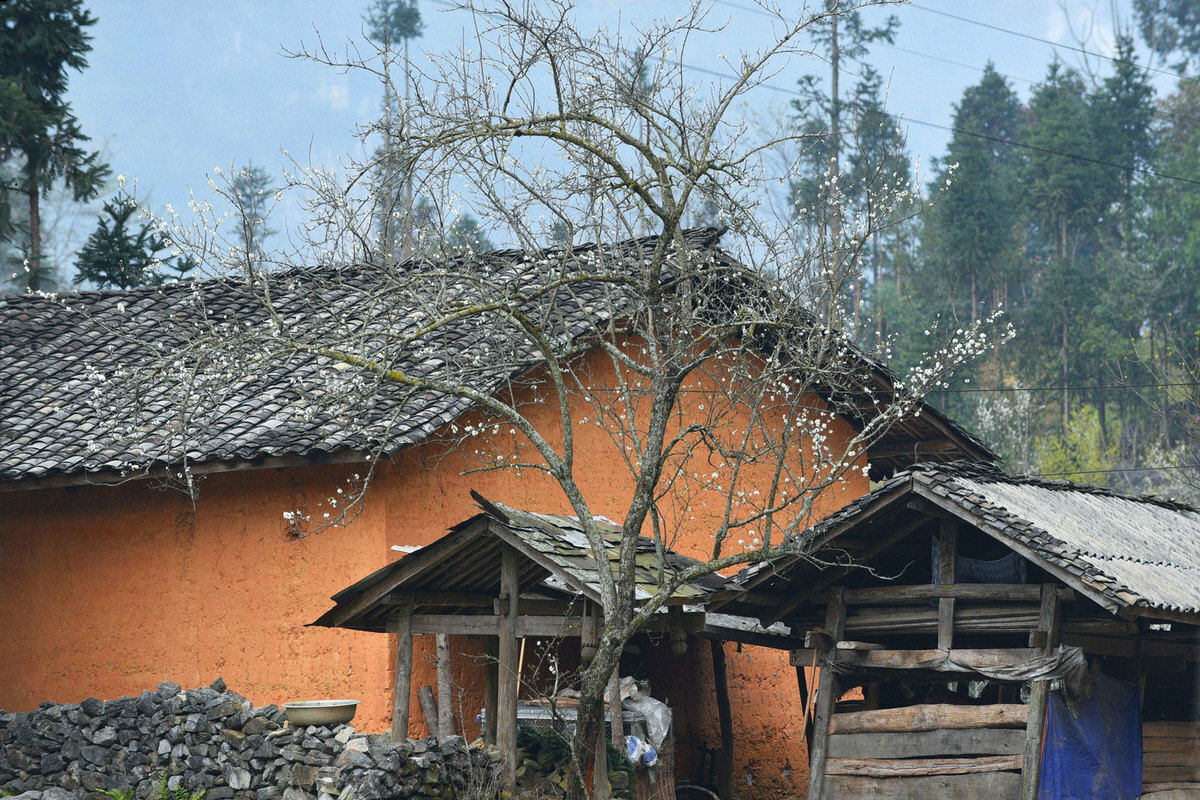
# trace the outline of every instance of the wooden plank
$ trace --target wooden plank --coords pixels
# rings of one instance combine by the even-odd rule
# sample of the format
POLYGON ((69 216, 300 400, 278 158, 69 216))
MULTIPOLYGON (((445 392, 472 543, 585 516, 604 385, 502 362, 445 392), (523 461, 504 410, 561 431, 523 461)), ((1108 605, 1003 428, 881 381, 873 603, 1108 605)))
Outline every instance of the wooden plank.
POLYGON ((871 798, 875 800, 963 800, 1017 800, 1020 787, 1020 774, 1013 772, 991 772, 978 774, 882 779, 853 776, 830 776, 824 780, 825 798, 871 798))
POLYGON ((1011 665, 1029 660, 1038 654, 1038 650, 1021 648, 1001 649, 974 649, 962 648, 947 652, 939 649, 921 650, 901 650, 837 651, 835 656, 839 663, 856 666, 866 669, 886 669, 911 670, 941 667, 947 670, 971 672, 967 667, 958 668, 944 662, 948 657, 953 660, 978 667, 1011 665))
POLYGON ((1186 766, 1143 766, 1143 784, 1159 782, 1200 782, 1200 767, 1186 766))
MULTIPOLYGON (((826 793, 824 769, 828 742, 832 727, 833 710, 838 694, 838 681, 832 670, 823 664, 819 672, 812 735, 809 739, 810 774, 808 800, 824 800, 832 795, 826 793)), ((835 643, 844 636, 845 608, 842 587, 834 587, 830 592, 827 608, 826 627, 835 643)), ((827 650, 826 659, 831 654, 827 650)))
POLYGON ((1143 737, 1165 737, 1200 738, 1200 723, 1187 721, 1152 721, 1143 723, 1143 737))
MULTIPOLYGON (((412 616, 411 633, 415 635, 422 634, 473 635, 496 636, 499 632, 502 615, 490 615, 418 614, 412 616)), ((575 617, 530 616, 520 615, 515 622, 517 638, 532 637, 571 637, 580 635, 580 619, 575 617)))
POLYGON ((411 631, 412 607, 412 597, 401 598, 396 614, 397 650, 396 669, 393 688, 394 694, 393 701, 391 733, 393 741, 402 742, 407 738, 409 726, 409 710, 411 687, 412 659, 412 636, 411 631))
POLYGON ((881 778, 919 776, 975 774, 1003 771, 1020 770, 1023 762, 1023 754, 975 757, 971 758, 912 758, 890 759, 879 758, 847 759, 826 759, 826 775, 851 775, 881 778))
POLYGON ((901 758, 968 755, 1012 755, 1024 752, 1025 733, 1022 729, 978 728, 977 729, 937 730, 916 732, 837 734, 830 737, 828 755, 832 758, 901 758))
POLYGON ((1040 605, 1037 632, 1039 641, 1035 644, 1047 653, 1059 643, 1061 635, 1059 605, 1055 584, 1042 584, 1041 589, 1040 605))
POLYGON ((1143 767, 1177 766, 1182 767, 1200 767, 1200 751, 1186 752, 1176 752, 1155 751, 1143 753, 1143 767))
POLYGON ((514 790, 516 785, 517 725, 517 706, 519 679, 519 650, 516 627, 519 610, 519 556, 511 546, 506 546, 502 549, 500 595, 508 599, 508 613, 500 617, 499 644, 499 660, 496 739, 498 747, 503 757, 505 783, 510 790, 514 790))
POLYGON ((977 706, 942 704, 926 704, 901 708, 853 712, 833 715, 830 725, 830 733, 846 734, 854 733, 901 732, 933 731, 941 729, 1006 728, 1025 728, 1028 708, 1022 704, 996 704, 977 706))
POLYGON ((918 584, 914 585, 891 586, 846 590, 846 601, 848 605, 896 605, 920 602, 945 597, 974 601, 999 601, 1031 603, 1040 601, 1040 586, 1028 584, 918 584))
POLYGON ((1027 717, 1025 753, 1025 767, 1023 771, 1020 796, 1021 800, 1037 800, 1039 793, 1042 746, 1049 689, 1049 681, 1039 680, 1032 682, 1027 717))
POLYGON ((1200 738, 1186 737, 1151 737, 1143 736, 1143 753, 1200 753, 1200 738))
MULTIPOLYGON (((952 585, 956 582, 955 571, 957 552, 958 518, 946 517, 941 520, 939 532, 939 585, 952 585)), ((937 643, 938 649, 949 650, 953 645, 955 597, 941 597, 938 601, 938 616, 937 643)))
POLYGON ((1200 800, 1200 783, 1190 782, 1160 782, 1151 784, 1143 784, 1141 800, 1200 800))
POLYGON ((417 693, 419 704, 426 722, 429 735, 435 738, 441 736, 438 724, 438 711, 432 687, 427 685, 420 688, 417 693))

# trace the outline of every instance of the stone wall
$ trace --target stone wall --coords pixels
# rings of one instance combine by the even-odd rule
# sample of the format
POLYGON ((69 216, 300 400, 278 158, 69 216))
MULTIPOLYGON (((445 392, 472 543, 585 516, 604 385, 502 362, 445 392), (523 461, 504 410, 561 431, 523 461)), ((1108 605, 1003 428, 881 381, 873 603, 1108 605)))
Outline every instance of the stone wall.
POLYGON ((499 784, 500 754, 458 737, 391 742, 390 736, 358 733, 349 725, 298 728, 286 726, 285 712, 274 705, 256 708, 218 679, 210 687, 186 690, 168 681, 138 696, 106 701, 90 698, 78 704, 44 703, 33 712, 0 713, 0 790, 9 794, 31 793, 24 800, 52 800, 64 790, 78 796, 103 798, 103 790, 134 790, 137 800, 151 800, 164 773, 170 790, 205 791, 205 800, 384 800, 420 797, 445 800, 492 795, 499 784))

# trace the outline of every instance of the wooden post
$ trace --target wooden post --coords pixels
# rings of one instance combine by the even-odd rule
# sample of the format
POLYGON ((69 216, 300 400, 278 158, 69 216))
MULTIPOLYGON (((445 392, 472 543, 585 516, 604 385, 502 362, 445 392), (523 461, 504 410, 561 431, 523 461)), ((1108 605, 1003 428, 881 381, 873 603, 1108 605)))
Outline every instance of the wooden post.
POLYGON ((512 547, 505 545, 502 551, 500 596, 502 607, 499 623, 499 658, 496 742, 504 758, 505 780, 509 790, 515 789, 516 771, 516 754, 517 700, 519 681, 519 645, 516 634, 519 603, 518 555, 512 547))
POLYGON ((838 681, 828 665, 836 650, 836 644, 844 636, 845 618, 844 587, 836 586, 829 591, 826 619, 826 629, 831 633, 832 645, 822 655, 815 700, 815 712, 812 735, 809 742, 810 774, 808 800, 824 800, 825 761, 828 742, 830 721, 838 693, 838 681))
POLYGON ((438 711, 431 686, 423 686, 418 691, 418 699, 430 736, 437 738, 441 735, 439 730, 438 719, 438 711))
POLYGON ((495 745, 497 740, 498 693, 499 681, 499 659, 498 638, 494 636, 487 636, 486 641, 485 684, 485 721, 483 733, 484 739, 487 744, 495 745))
POLYGON ((721 800, 732 800, 733 790, 734 736, 729 694, 725 654, 721 640, 711 639, 710 644, 722 747, 717 751, 717 794, 721 800))
POLYGON ((408 734, 412 663, 412 640, 411 627, 413 604, 413 598, 410 593, 401 597, 397 610, 397 654, 392 715, 392 726, 391 733, 393 740, 398 742, 406 739, 408 734))
MULTIPOLYGON (((957 532, 958 522, 955 517, 942 518, 939 533, 939 573, 938 584, 943 585, 953 585, 956 581, 957 532)), ((939 599, 938 628, 938 638, 937 649, 942 650, 951 650, 953 643, 954 617, 955 598, 943 597, 939 599)))
POLYGON ((456 732, 453 711, 451 651, 448 634, 436 634, 436 641, 438 721, 439 736, 444 737, 454 736, 456 732))
POLYGON ((1021 787, 1020 800, 1036 800, 1039 794, 1041 755, 1049 688, 1049 682, 1044 680, 1034 680, 1031 685, 1031 691, 1028 709, 1021 787))

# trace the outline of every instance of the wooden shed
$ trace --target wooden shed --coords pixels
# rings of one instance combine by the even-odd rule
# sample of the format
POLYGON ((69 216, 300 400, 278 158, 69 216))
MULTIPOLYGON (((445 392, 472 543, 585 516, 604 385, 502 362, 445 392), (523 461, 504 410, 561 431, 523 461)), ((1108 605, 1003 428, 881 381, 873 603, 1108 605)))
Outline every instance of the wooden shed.
MULTIPOLYGON (((486 739, 496 744, 504 755, 510 783, 516 769, 520 642, 525 637, 578 640, 581 650, 595 641, 604 624, 597 567, 579 521, 573 517, 521 511, 474 495, 483 511, 454 527, 445 536, 369 575, 332 597, 336 605, 312 624, 398 634, 392 731, 395 738, 408 736, 413 636, 428 634, 486 637, 489 643, 486 670, 486 739)), ((646 630, 679 648, 690 633, 704 632, 704 614, 699 604, 733 589, 721 575, 710 575, 681 584, 646 630)), ((644 601, 656 592, 660 578, 697 562, 667 549, 660 557, 652 540, 643 538, 639 544, 636 598, 644 601)), ((609 569, 615 569, 621 530, 618 524, 600 517, 597 523, 609 549, 609 569)), ((615 691, 610 719, 621 719, 619 692, 615 691)), ((622 730, 614 724, 613 738, 622 730)))
POLYGON ((805 692, 805 675, 818 675, 805 718, 780 723, 806 727, 810 750, 809 799, 968 797, 1007 799, 1090 797, 1200 798, 1200 649, 1200 512, 1177 503, 1060 482, 1013 476, 984 465, 920 466, 899 474, 802 534, 791 554, 747 569, 734 579, 746 592, 715 598, 708 609, 758 618, 763 625, 784 623, 806 643, 792 654, 805 692), (1087 792, 1072 794, 1080 781, 1092 781, 1087 792))

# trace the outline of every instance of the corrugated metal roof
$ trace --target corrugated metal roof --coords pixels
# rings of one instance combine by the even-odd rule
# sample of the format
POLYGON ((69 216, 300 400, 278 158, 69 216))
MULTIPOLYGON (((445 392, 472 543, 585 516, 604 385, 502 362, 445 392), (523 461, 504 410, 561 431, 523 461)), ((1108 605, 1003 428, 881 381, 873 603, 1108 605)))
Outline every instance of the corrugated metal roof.
MULTIPOLYGON (((1161 497, 1124 495, 1096 487, 1008 474, 989 464, 922 464, 898 474, 800 534, 790 549, 799 554, 838 548, 839 537, 851 538, 859 526, 878 523, 878 512, 901 513, 914 496, 929 500, 1009 545, 1108 609, 1137 608, 1187 614, 1200 614, 1200 510, 1161 497)), ((742 570, 733 580, 742 587, 778 586, 813 575, 821 566, 799 555, 786 555, 742 570)))

